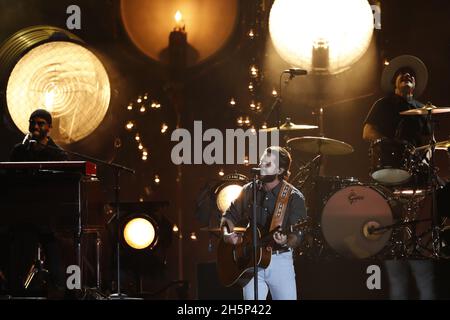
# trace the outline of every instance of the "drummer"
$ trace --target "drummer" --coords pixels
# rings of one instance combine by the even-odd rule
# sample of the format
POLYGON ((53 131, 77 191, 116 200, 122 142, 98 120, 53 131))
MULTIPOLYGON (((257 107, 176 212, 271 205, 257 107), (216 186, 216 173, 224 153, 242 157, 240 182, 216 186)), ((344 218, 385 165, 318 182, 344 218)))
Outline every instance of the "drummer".
MULTIPOLYGON (((392 60, 383 72, 381 82, 382 89, 387 92, 386 96, 375 102, 370 111, 364 123, 363 140, 373 141, 382 138, 387 138, 403 140, 417 146, 427 144, 429 132, 424 116, 400 116, 400 112, 424 106, 414 98, 422 94, 427 84, 428 74, 427 69, 423 62, 416 57, 409 55, 402 55, 392 60)), ((408 299, 410 286, 410 274, 414 277, 419 294, 419 298, 427 300, 436 298, 435 291, 434 266, 431 260, 405 260, 400 259, 384 261, 389 278, 391 299, 408 299)))
POLYGON ((374 103, 364 123, 363 134, 363 139, 370 141, 382 138, 387 138, 403 140, 417 146, 428 143, 427 137, 429 133, 425 117, 421 116, 400 116, 400 112, 416 108, 420 108, 424 105, 414 98, 422 94, 427 84, 428 76, 427 68, 421 60, 416 57, 409 55, 402 55, 392 60, 383 72, 381 82, 382 89, 388 94, 374 103))

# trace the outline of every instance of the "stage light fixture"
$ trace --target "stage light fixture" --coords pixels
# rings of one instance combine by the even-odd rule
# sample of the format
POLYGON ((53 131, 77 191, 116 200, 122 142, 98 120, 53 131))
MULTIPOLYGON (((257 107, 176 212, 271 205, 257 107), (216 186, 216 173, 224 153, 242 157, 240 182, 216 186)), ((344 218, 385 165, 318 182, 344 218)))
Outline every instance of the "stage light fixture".
POLYGON ((0 51, 0 62, 7 63, 1 67, 9 70, 3 76, 7 77, 6 94, 7 109, 12 120, 20 131, 27 134, 29 125, 28 120, 30 114, 36 109, 40 108, 45 109, 53 115, 52 139, 61 144, 69 144, 80 140, 91 134, 100 124, 103 120, 109 107, 111 89, 108 75, 105 68, 98 58, 92 52, 82 45, 82 41, 65 30, 47 26, 40 26, 22 30, 12 36, 2 44, 0 51))
POLYGON ((367 0, 346 0, 342 1, 330 0, 275 0, 270 12, 269 29, 272 41, 276 50, 283 59, 291 65, 321 74, 337 74, 348 69, 361 58, 368 48, 372 37, 374 26, 372 10, 367 0))
POLYGON ((224 177, 218 185, 215 190, 216 199, 216 203, 217 207, 222 214, 226 211, 234 200, 238 197, 242 190, 243 186, 249 180, 244 175, 238 174, 231 174, 224 177))
POLYGON ((139 218, 134 218, 127 222, 124 228, 123 232, 123 236, 126 243, 131 247, 135 249, 140 250, 153 247, 157 243, 156 228, 154 224, 149 218, 137 217, 139 218))

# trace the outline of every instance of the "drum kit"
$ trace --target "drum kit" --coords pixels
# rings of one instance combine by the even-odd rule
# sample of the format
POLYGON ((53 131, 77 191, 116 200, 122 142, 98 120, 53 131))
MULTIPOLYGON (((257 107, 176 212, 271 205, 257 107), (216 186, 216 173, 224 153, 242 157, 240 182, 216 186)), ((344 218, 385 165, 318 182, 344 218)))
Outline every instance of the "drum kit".
MULTIPOLYGON (((424 258, 437 258, 444 257, 440 249, 445 245, 443 231, 442 217, 437 214, 436 196, 444 186, 439 182, 433 160, 435 150, 450 150, 450 141, 434 142, 434 128, 432 128, 430 144, 416 148, 406 141, 384 138, 373 141, 370 146, 369 153, 370 167, 369 172, 371 183, 362 183, 356 178, 329 177, 319 175, 323 156, 342 156, 351 154, 354 150, 351 145, 342 141, 320 136, 300 136, 289 139, 286 143, 289 150, 313 154, 314 158, 308 163, 300 167, 296 176, 291 181, 304 193, 309 216, 313 222, 305 231, 302 244, 298 249, 298 254, 313 257, 341 257, 361 259, 424 258), (431 213, 426 219, 419 219, 419 212, 426 198, 432 198, 431 213), (425 231, 417 232, 417 225, 426 224, 425 231)), ((437 108, 429 104, 422 108, 401 112, 403 116, 427 115, 428 125, 432 124, 432 115, 450 112, 450 108, 437 108)), ((289 120, 279 128, 286 133, 297 133, 303 130, 319 128, 311 125, 295 125, 289 120)), ((278 128, 268 128, 267 132, 278 128)))

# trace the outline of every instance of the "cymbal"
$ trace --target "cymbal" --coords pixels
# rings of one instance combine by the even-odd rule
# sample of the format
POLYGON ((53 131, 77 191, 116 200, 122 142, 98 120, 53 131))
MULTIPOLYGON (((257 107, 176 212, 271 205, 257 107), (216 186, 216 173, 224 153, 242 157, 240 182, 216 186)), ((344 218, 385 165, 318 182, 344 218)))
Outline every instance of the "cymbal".
MULTIPOLYGON (((202 227, 204 228, 200 228, 200 231, 215 232, 221 233, 221 228, 219 227, 202 227)), ((240 233, 244 233, 246 230, 246 228, 242 227, 235 227, 234 230, 234 232, 240 233)))
MULTIPOLYGON (((445 151, 449 150, 450 146, 450 140, 446 140, 444 141, 436 142, 435 147, 436 150, 445 150, 445 151)), ((425 150, 432 147, 429 144, 427 145, 421 146, 416 148, 417 151, 420 151, 425 150)))
POLYGON ((294 149, 302 151, 316 154, 333 155, 345 155, 354 152, 354 150, 352 146, 342 141, 337 140, 323 137, 314 137, 309 136, 305 137, 299 137, 288 140, 288 146, 294 149))
MULTIPOLYGON (((318 127, 319 126, 302 124, 298 125, 293 123, 290 118, 286 118, 286 122, 280 126, 279 130, 283 132, 295 131, 302 130, 306 130, 317 129, 318 127)), ((260 129, 260 131, 265 132, 271 132, 279 129, 276 127, 272 127, 270 128, 260 129)))
POLYGON ((430 111, 432 115, 433 114, 449 113, 450 111, 450 107, 437 107, 433 105, 430 103, 428 103, 421 108, 408 110, 406 111, 400 112, 400 115, 427 115, 430 111))

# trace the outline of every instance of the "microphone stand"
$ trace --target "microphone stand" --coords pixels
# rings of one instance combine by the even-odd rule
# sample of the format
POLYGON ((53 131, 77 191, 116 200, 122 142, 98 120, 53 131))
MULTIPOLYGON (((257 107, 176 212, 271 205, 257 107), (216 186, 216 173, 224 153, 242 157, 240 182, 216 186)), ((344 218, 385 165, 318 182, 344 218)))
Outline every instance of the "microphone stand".
POLYGON ((254 291, 254 300, 257 301, 258 299, 258 260, 257 253, 258 249, 257 222, 257 180, 258 172, 253 170, 251 171, 254 173, 252 182, 253 192, 253 203, 252 218, 250 222, 251 226, 252 233, 253 265, 253 269, 254 291))
MULTIPOLYGON (((90 161, 94 163, 108 167, 112 169, 114 173, 114 201, 116 209, 117 232, 116 251, 117 259, 116 263, 117 273, 117 293, 111 294, 109 298, 114 300, 121 299, 136 299, 134 298, 128 298, 127 295, 121 292, 120 259, 120 234, 121 230, 120 225, 120 174, 122 171, 134 174, 136 171, 130 168, 111 162, 109 162, 83 154, 72 151, 64 150, 58 147, 55 147, 47 144, 43 144, 35 140, 30 140, 30 143, 35 143, 49 149, 54 150, 78 157, 84 160, 90 161)), ((80 269, 81 267, 81 238, 82 234, 81 213, 79 219, 79 223, 77 233, 77 258, 80 269)))
MULTIPOLYGON (((282 84, 282 78, 285 73, 287 73, 288 72, 284 71, 280 74, 279 81, 279 89, 278 93, 274 102, 271 106, 265 120, 267 122, 270 116, 276 108, 276 118, 277 128, 280 129, 281 121, 281 114, 282 94, 281 96, 282 87, 281 82, 282 84)), ((288 80, 286 80, 286 88, 289 83, 289 81, 293 79, 295 75, 291 74, 288 80)))

